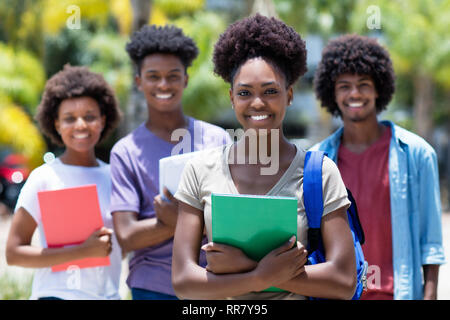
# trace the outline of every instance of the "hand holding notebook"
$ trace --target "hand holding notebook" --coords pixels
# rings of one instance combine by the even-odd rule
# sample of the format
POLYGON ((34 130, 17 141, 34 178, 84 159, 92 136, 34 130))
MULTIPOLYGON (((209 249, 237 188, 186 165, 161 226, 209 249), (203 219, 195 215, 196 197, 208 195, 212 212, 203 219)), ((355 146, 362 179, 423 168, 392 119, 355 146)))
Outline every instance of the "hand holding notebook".
MULTIPOLYGON (((305 270, 304 266, 307 261, 307 252, 302 244, 296 241, 296 237, 292 236, 289 240, 279 247, 270 252, 260 260, 254 271, 257 275, 256 279, 261 279, 263 283, 270 284, 281 284, 294 278, 300 274, 305 270)), ((273 287, 261 291, 283 291, 283 290, 273 287)), ((268 286, 262 286, 265 288, 268 286)))
MULTIPOLYGON (((290 239, 297 236, 297 200, 292 197, 242 195, 222 194, 211 194, 212 209, 212 242, 221 243, 241 249, 245 255, 254 261, 259 261, 275 251, 284 249, 285 245, 294 245, 295 241, 291 243, 286 242, 290 239)), ((266 290, 269 291, 283 291, 273 287, 266 290)))
POLYGON ((257 266, 257 262, 247 257, 243 251, 239 248, 224 244, 222 243, 210 242, 200 247, 205 252, 207 261, 206 270, 216 274, 238 273, 245 272, 252 270, 257 266))
POLYGON ((81 245, 86 255, 90 257, 97 257, 108 256, 112 248, 112 244, 111 237, 114 231, 105 227, 102 228, 93 232, 81 245))
POLYGON ((83 186, 56 190, 38 192, 38 197, 41 213, 43 226, 48 248, 57 248, 61 247, 81 244, 88 250, 87 255, 91 257, 52 266, 52 272, 65 271, 70 266, 76 266, 82 268, 110 265, 109 257, 102 254, 102 245, 107 240, 101 236, 109 237, 106 230, 100 231, 104 224, 101 215, 96 185, 83 186), (98 244, 97 249, 93 249, 93 244, 98 244), (97 231, 100 234, 92 234, 97 231))
POLYGON ((166 187, 173 196, 177 191, 183 170, 188 160, 198 155, 200 151, 195 151, 187 153, 174 155, 169 157, 161 158, 159 161, 159 191, 161 196, 165 199, 166 197, 163 192, 163 188, 166 187))

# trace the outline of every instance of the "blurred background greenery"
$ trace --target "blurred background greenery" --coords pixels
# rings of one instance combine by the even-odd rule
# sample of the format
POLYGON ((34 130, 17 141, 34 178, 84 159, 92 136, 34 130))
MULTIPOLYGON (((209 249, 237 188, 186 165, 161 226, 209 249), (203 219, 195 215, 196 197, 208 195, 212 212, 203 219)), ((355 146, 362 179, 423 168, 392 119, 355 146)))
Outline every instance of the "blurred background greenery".
POLYGON ((145 23, 162 25, 172 23, 182 27, 187 34, 194 38, 200 48, 200 55, 189 70, 190 82, 184 97, 184 107, 187 114, 218 124, 236 126, 229 108, 226 84, 212 73, 211 55, 214 43, 229 23, 258 11, 264 14, 277 16, 293 27, 315 46, 309 46, 308 59, 309 73, 299 82, 297 91, 307 97, 299 102, 285 128, 293 138, 306 138, 315 130, 308 127, 319 119, 325 129, 322 134, 313 134, 313 139, 325 136, 336 126, 313 100, 316 117, 306 112, 299 114, 311 100, 311 81, 322 48, 328 39, 343 33, 356 32, 376 37, 390 50, 397 75, 397 92, 388 112, 385 116, 418 133, 433 144, 436 127, 448 136, 450 73, 450 0, 375 1, 363 0, 320 0, 316 1, 296 0, 50 0, 3 0, 0 4, 0 105, 2 134, 0 144, 9 145, 28 156, 33 168, 42 162, 42 155, 47 149, 56 149, 36 131, 32 120, 46 80, 66 64, 85 65, 102 74, 115 89, 126 118, 121 127, 100 152, 107 159, 108 150, 115 140, 131 130, 145 118, 145 108, 139 108, 139 98, 133 99, 132 67, 124 48, 130 34, 145 23), (379 11, 379 29, 369 29, 367 22, 373 17, 369 8, 375 4, 379 11), (70 8, 77 5, 80 22, 79 28, 73 29, 69 25, 76 13, 70 8))
POLYGON ((319 0, 315 1, 301 0, 1 0, 0 5, 0 148, 8 148, 27 157, 31 169, 43 163, 43 156, 48 150, 58 155, 61 151, 40 133, 33 118, 47 79, 62 68, 64 64, 85 65, 102 74, 115 90, 125 117, 119 129, 98 148, 98 156, 107 162, 113 143, 146 119, 145 101, 133 85, 133 69, 124 47, 131 33, 145 24, 176 24, 197 42, 200 54, 188 71, 190 79, 182 101, 186 114, 229 128, 238 127, 228 100, 228 85, 214 75, 211 57, 214 43, 230 23, 256 12, 279 17, 299 32, 306 41, 308 52, 308 73, 296 84, 294 103, 288 110, 284 128, 286 135, 299 145, 306 148, 330 134, 340 123, 339 119, 333 118, 318 105, 312 89, 312 80, 323 47, 329 39, 344 33, 357 33, 376 37, 390 51, 397 76, 395 96, 388 109, 379 118, 389 119, 419 134, 435 147, 439 158, 443 207, 449 209, 450 153, 449 142, 450 126, 450 0, 319 0), (73 28, 74 15, 73 4, 79 9, 80 28, 73 28))

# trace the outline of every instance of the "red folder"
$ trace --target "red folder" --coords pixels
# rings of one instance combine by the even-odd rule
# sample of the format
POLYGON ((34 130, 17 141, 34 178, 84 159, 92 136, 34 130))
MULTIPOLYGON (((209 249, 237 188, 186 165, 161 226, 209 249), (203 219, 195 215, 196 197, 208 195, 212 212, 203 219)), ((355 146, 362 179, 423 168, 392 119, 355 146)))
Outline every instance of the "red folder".
MULTIPOLYGON (((55 248, 79 244, 83 242, 95 231, 99 229, 103 226, 96 185, 88 185, 84 186, 48 191, 44 191, 38 192, 38 197, 45 236, 49 248, 55 248)), ((71 261, 63 264, 52 266, 52 272, 65 271, 70 266, 77 266, 80 268, 85 268, 110 265, 109 255, 106 257, 97 257, 87 258, 71 261)))

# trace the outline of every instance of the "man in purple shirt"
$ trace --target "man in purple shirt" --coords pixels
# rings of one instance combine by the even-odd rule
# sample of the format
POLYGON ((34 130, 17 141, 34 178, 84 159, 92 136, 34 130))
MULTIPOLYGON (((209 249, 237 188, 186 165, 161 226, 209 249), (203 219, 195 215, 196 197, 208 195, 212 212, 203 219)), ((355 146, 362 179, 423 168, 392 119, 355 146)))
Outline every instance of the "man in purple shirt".
MULTIPOLYGON (((131 289, 133 299, 176 299, 171 283, 172 245, 177 216, 178 203, 166 188, 165 192, 165 201, 159 193, 159 159, 169 156, 173 153, 176 141, 172 141, 172 133, 178 129, 184 129, 185 134, 182 138, 183 152, 194 151, 222 145, 231 141, 230 136, 221 128, 184 115, 182 108, 182 94, 188 83, 187 69, 198 54, 198 50, 193 40, 183 34, 181 30, 173 26, 157 27, 148 25, 133 34, 131 40, 125 48, 136 67, 135 81, 138 88, 145 96, 148 110, 148 119, 135 130, 117 142, 112 150, 110 159, 112 182, 111 208, 116 235, 124 252, 133 252, 129 265, 128 285, 131 289)), ((206 266, 206 260, 202 252, 199 260, 206 266)))

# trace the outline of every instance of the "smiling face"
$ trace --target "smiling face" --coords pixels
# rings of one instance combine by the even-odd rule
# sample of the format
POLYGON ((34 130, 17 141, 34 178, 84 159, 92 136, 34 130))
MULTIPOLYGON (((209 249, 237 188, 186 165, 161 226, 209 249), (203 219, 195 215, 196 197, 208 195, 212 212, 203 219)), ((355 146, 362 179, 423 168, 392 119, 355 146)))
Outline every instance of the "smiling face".
POLYGON ((171 112, 181 109, 182 94, 187 85, 188 77, 185 71, 185 67, 177 56, 170 54, 165 54, 155 53, 145 57, 141 65, 140 74, 135 78, 138 89, 143 93, 146 99, 148 107, 160 112, 171 112))
POLYGON ((64 99, 59 106, 57 118, 55 121, 55 127, 62 139, 66 148, 81 153, 88 152, 92 152, 100 138, 104 127, 106 117, 101 114, 100 108, 96 100, 90 97, 76 97, 78 98, 64 99))
POLYGON ((292 99, 293 95, 292 86, 286 88, 286 83, 284 75, 270 63, 261 58, 253 58, 246 61, 240 68, 233 80, 233 84, 230 90, 230 96, 235 112, 237 119, 245 130, 252 128, 255 129, 280 129, 285 115, 286 107, 292 99))
POLYGON ((376 99, 378 96, 375 85, 371 77, 367 75, 347 74, 343 74, 338 76, 335 82, 335 99, 341 113, 342 119, 345 121, 359 122, 374 118, 376 119, 377 112, 376 107, 376 99))

